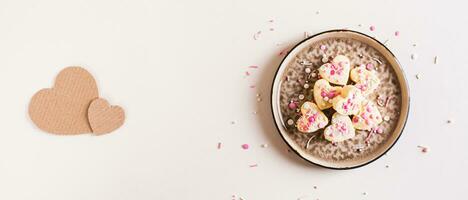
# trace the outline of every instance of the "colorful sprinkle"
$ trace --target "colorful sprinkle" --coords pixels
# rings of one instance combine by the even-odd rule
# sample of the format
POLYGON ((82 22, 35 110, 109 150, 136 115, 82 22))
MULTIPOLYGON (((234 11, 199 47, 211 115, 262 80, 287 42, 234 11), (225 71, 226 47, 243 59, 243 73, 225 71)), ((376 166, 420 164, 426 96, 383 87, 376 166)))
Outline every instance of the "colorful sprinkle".
POLYGON ((259 67, 254 65, 253 65, 248 67, 249 68, 254 68, 255 69, 259 67))
POLYGON ((263 148, 267 148, 268 146, 268 144, 262 144, 261 147, 263 148))
POLYGON ((217 149, 221 149, 221 144, 222 146, 221 142, 218 142, 217 149))
POLYGON ((375 30, 375 26, 372 25, 369 27, 370 31, 374 31, 375 30))
POLYGON ((291 101, 288 105, 289 108, 293 110, 297 108, 297 104, 296 103, 291 101))
POLYGON ((400 32, 399 31, 395 31, 394 35, 397 36, 401 35, 400 34, 400 32))
POLYGON ((250 168, 257 167, 258 167, 258 164, 252 164, 254 165, 249 165, 250 168))
POLYGON ((241 145, 242 149, 246 150, 249 149, 249 145, 247 144, 243 144, 241 145))
POLYGON ((326 50, 328 48, 324 45, 320 45, 320 49, 322 50, 326 50))

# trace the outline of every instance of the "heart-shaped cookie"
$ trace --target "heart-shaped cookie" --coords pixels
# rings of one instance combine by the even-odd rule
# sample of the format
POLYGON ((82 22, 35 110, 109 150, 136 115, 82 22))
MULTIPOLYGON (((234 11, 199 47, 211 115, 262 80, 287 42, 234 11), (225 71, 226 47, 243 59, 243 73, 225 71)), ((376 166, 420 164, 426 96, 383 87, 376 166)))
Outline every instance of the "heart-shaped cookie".
POLYGON ((298 120, 296 124, 297 127, 300 132, 307 133, 313 132, 325 127, 328 123, 328 119, 324 113, 319 109, 315 103, 309 102, 304 102, 304 103, 301 107, 301 113, 302 115, 298 120))
POLYGON ((319 70, 319 75, 324 79, 325 79, 331 83, 340 85, 344 85, 348 82, 350 70, 350 61, 347 57, 342 55, 337 55, 330 63, 326 63, 319 67, 318 72, 319 70))
POLYGON ((325 139, 331 142, 340 142, 349 139, 353 138, 355 135, 355 130, 353 127, 352 121, 351 121, 350 117, 346 115, 342 115, 338 113, 334 113, 332 117, 331 124, 327 127, 326 127, 324 131, 324 135, 325 139))
POLYGON ((316 103, 319 109, 322 110, 332 107, 332 99, 340 94, 342 87, 337 86, 335 87, 331 86, 328 81, 324 79, 319 79, 321 80, 316 81, 314 85, 313 91, 313 95, 316 103))
POLYGON ((98 91, 95 80, 91 74, 83 68, 77 67, 68 67, 61 71, 57 76, 55 82, 54 87, 49 89, 43 89, 37 92, 32 98, 29 105, 29 114, 32 121, 41 129, 49 133, 70 135, 74 134, 91 133, 91 128, 88 122, 87 113, 90 102, 98 97, 98 91))
POLYGON ((102 99, 97 99, 93 101, 89 107, 88 112, 88 117, 91 128, 94 134, 102 134, 109 133, 113 131, 122 126, 125 120, 125 115, 124 111, 121 107, 117 106, 111 106, 106 100, 102 99))
POLYGON ((353 117, 352 121, 354 128, 361 130, 370 130, 375 127, 382 122, 382 118, 377 106, 372 102, 370 101, 364 100, 366 101, 363 101, 358 114, 354 116, 353 117))
POLYGON ((333 104, 333 108, 339 113, 343 115, 354 115, 358 113, 362 102, 364 98, 360 90, 354 86, 350 85, 345 85, 347 86, 344 86, 340 94, 340 95, 335 97, 332 102, 333 104))
POLYGON ((351 80, 357 83, 354 85, 359 89, 361 90, 362 94, 366 96, 373 92, 377 88, 380 83, 380 80, 377 75, 373 69, 369 70, 364 66, 366 65, 362 65, 360 66, 355 68, 351 70, 350 75, 351 80))

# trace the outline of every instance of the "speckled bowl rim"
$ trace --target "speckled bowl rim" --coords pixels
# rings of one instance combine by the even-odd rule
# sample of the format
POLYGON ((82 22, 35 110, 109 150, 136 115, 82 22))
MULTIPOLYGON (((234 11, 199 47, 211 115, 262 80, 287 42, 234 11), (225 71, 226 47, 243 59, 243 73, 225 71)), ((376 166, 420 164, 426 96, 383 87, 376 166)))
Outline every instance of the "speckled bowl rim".
POLYGON ((322 167, 330 169, 341 170, 353 169, 365 166, 375 161, 387 153, 397 142, 401 136, 406 125, 410 108, 410 93, 407 80, 400 63, 396 57, 384 44, 372 37, 366 34, 357 31, 341 29, 335 29, 333 30, 324 31, 313 35, 301 41, 292 48, 285 56, 280 63, 277 70, 276 70, 272 84, 270 100, 271 109, 274 122, 279 134, 285 143, 301 158, 309 163, 322 167), (286 139, 287 133, 283 133, 280 126, 282 126, 280 113, 277 108, 279 104, 279 92, 281 80, 283 73, 279 74, 281 70, 282 73, 289 63, 284 63, 292 54, 296 48, 300 47, 304 43, 317 37, 326 34, 335 33, 340 32, 357 34, 358 36, 367 38, 375 42, 386 50, 392 58, 396 65, 391 65, 394 70, 399 72, 397 75, 402 93, 401 111, 402 109, 406 113, 400 113, 399 121, 395 129, 391 134, 398 134, 390 146, 374 158, 360 164, 352 166, 347 166, 337 167, 318 163, 308 159, 286 139), (403 103, 403 91, 406 91, 407 101, 403 103), (395 133, 398 127, 401 131, 395 133))

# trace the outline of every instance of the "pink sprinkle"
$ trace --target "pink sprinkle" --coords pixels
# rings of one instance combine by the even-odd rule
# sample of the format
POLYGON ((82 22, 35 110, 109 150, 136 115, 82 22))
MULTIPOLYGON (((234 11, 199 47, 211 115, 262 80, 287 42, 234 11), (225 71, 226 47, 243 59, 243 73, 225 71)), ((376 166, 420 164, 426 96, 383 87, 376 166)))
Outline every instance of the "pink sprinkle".
POLYGON ((335 73, 334 69, 333 71, 332 69, 330 72, 331 75, 334 75, 335 73))
POLYGON ((245 73, 246 76, 250 76, 250 74, 247 70, 245 73))
POLYGON ((395 31, 395 36, 399 36, 400 34, 400 32, 399 31, 395 31))
POLYGON ((294 102, 290 102, 288 106, 290 109, 295 110, 297 108, 297 104, 294 102))
POLYGON ((369 29, 371 30, 369 31, 374 31, 375 30, 375 26, 371 25, 369 29))
POLYGON ((249 68, 255 68, 255 69, 259 67, 255 65, 251 65, 253 66, 249 66, 249 68))
POLYGON ((353 117, 353 122, 355 123, 359 122, 359 118, 357 117, 353 117))
POLYGON ((221 142, 219 142, 217 146, 217 149, 221 149, 221 142))
POLYGON ((256 87, 255 85, 251 85, 250 88, 252 88, 252 89, 256 87))
POLYGON ((252 164, 254 165, 249 165, 250 168, 257 167, 258 167, 258 164, 252 164))
POLYGON ((247 144, 243 144, 241 147, 245 150, 249 149, 249 145, 247 144))
POLYGON ((322 50, 326 50, 327 47, 325 45, 321 45, 320 48, 322 50))
POLYGON ((383 132, 383 128, 382 127, 378 127, 377 129, 377 133, 382 134, 383 132))
POLYGON ((366 66, 366 69, 370 71, 374 69, 374 67, 372 63, 368 63, 366 66))

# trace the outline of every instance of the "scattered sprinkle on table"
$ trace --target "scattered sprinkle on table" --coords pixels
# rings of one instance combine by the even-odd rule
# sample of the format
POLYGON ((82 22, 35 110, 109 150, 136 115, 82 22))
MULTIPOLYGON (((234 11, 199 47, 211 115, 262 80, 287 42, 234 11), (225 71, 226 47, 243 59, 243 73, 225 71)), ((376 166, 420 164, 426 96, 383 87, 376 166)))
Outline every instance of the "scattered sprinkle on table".
POLYGON ((319 14, 319 11, 316 11, 316 14, 319 14))
POLYGON ((361 194, 366 195, 367 195, 367 192, 364 192, 361 194))
POLYGON ((248 67, 249 68, 254 68, 255 69, 259 67, 254 65, 253 65, 248 67))
POLYGON ((420 74, 417 74, 415 75, 416 79, 420 79, 420 77, 421 79, 420 74))
POLYGON ((254 165, 249 165, 250 168, 257 167, 258 167, 258 164, 252 164, 254 165))
POLYGON ((247 70, 245 73, 246 76, 250 76, 250 74, 247 70))
POLYGON ((437 64, 438 58, 438 56, 435 56, 434 59, 434 64, 437 64))
POLYGON ((234 125, 235 123, 235 121, 231 121, 231 124, 234 125))
POLYGON ((386 168, 389 168, 389 165, 385 165, 386 168))
POLYGON ((250 89, 251 87, 252 89, 257 87, 254 85, 250 85, 250 89))
POLYGON ((267 148, 268 146, 268 144, 262 144, 261 147, 263 148, 267 148))
POLYGON ((317 186, 313 186, 314 189, 317 189, 317 186))
POLYGON ((246 150, 249 149, 249 145, 247 144, 243 144, 241 145, 242 149, 246 150))
POLYGON ((221 149, 221 144, 222 146, 221 142, 218 142, 217 149, 221 149))
POLYGON ((262 32, 260 31, 259 31, 255 33, 253 37, 255 39, 253 40, 258 40, 259 37, 262 32))
POLYGON ((449 120, 446 121, 447 124, 449 124, 453 122, 453 121, 449 119, 449 120))
POLYGON ((304 33, 304 38, 306 38, 310 37, 310 33, 306 31, 304 33))
POLYGON ((419 145, 418 144, 418 149, 419 147, 422 153, 427 153, 429 151, 428 147, 423 146, 419 145))
POLYGON ((400 34, 400 32, 399 31, 395 31, 394 35, 397 36, 401 35, 400 34))
POLYGON ((257 114, 257 111, 255 111, 251 112, 255 115, 257 114))
POLYGON ((411 53, 411 58, 412 60, 416 60, 418 57, 418 55, 414 53, 412 55, 411 53))
POLYGON ((372 25, 369 27, 370 31, 374 31, 375 30, 375 26, 372 25))

